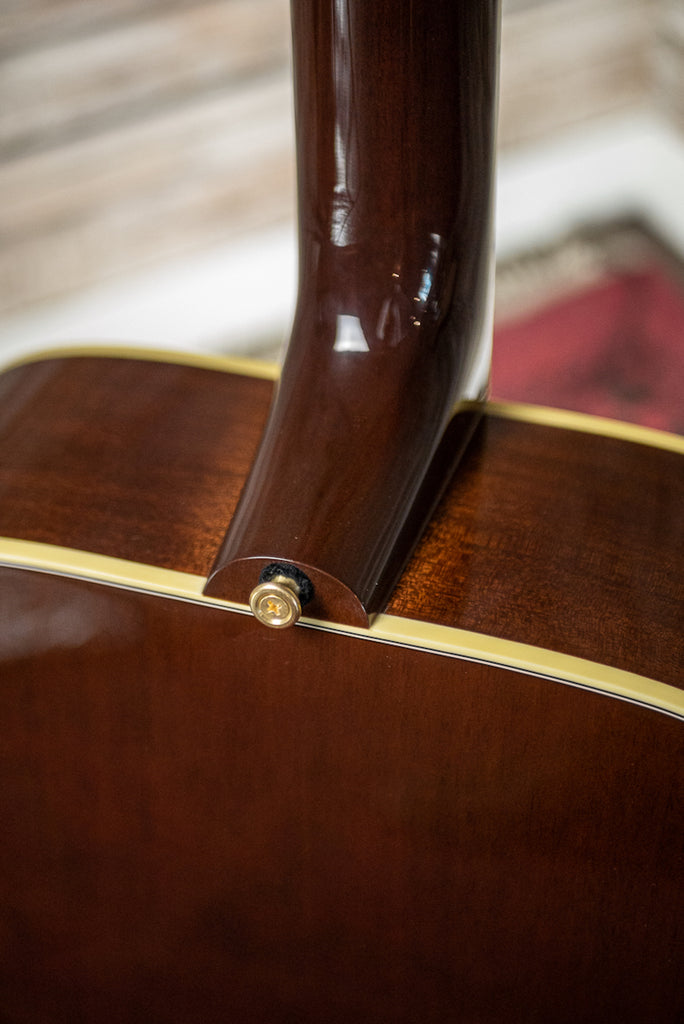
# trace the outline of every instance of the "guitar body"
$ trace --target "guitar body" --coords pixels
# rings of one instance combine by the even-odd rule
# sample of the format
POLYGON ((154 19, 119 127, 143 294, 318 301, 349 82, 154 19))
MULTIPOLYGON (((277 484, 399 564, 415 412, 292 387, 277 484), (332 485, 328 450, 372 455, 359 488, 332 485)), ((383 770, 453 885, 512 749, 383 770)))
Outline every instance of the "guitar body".
POLYGON ((682 456, 675 438, 603 425, 512 409, 488 413, 390 600, 368 630, 308 618, 283 633, 264 629, 242 606, 203 594, 203 586, 258 444, 271 397, 273 380, 198 360, 191 366, 121 354, 50 357, 17 367, 0 377, 0 908, 0 1019, 9 1022, 339 1022, 679 1021, 682 1009, 684 699, 681 690, 682 456))
POLYGON ((293 1024, 675 1022, 681 1021, 684 701, 681 688, 682 444, 645 431, 621 440, 617 428, 521 410, 485 409, 490 357, 492 204, 499 0, 292 0, 299 218, 299 290, 288 353, 274 394, 273 374, 115 354, 54 356, 16 367, 0 377, 0 1014, 8 1024, 64 1021, 87 1024, 293 1024))

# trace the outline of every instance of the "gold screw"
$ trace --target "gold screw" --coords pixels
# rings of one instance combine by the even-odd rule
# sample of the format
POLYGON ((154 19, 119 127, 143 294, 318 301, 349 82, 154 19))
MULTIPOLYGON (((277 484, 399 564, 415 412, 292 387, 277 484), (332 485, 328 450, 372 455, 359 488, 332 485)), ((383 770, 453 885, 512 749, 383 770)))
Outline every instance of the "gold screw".
POLYGON ((296 582, 288 577, 278 575, 271 580, 260 584, 255 587, 250 596, 250 606, 253 613, 259 621, 270 628, 281 629, 294 625, 301 616, 301 606, 299 598, 299 588, 296 582))

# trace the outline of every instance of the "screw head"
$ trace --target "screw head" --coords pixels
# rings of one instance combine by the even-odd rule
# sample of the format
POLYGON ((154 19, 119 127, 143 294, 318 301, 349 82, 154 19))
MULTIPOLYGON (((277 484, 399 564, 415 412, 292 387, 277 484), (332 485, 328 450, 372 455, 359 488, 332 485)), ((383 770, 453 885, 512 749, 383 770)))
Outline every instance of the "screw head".
POLYGON ((278 629, 288 628, 297 622, 301 614, 301 605, 296 590, 296 585, 293 580, 291 585, 282 576, 271 581, 260 584, 254 588, 250 596, 250 608, 257 619, 263 624, 271 628, 278 629))

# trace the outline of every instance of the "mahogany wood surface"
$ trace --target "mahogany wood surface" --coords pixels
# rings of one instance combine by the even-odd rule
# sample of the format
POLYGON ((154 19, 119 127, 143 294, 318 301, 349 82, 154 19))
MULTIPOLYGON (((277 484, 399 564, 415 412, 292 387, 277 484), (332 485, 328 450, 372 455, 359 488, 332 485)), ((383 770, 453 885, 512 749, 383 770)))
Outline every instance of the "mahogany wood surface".
POLYGON ((388 605, 387 611, 525 642, 633 671, 684 686, 684 459, 677 453, 588 433, 570 431, 490 416, 439 508, 388 605))
MULTIPOLYGON (((158 1022, 332 1023, 680 1022, 683 1008, 684 731, 676 716, 557 680, 311 624, 275 634, 235 608, 6 565, 0 567, 0 1017, 9 1024, 158 1022)), ((473 418, 446 417, 455 399, 471 398, 485 305, 497 23, 496 1, 293 0, 299 157, 301 282, 293 341, 262 446, 255 458, 273 389, 266 381, 203 368, 103 356, 42 359, 0 377, 0 535, 209 576, 208 593, 247 600, 249 558, 295 561, 318 572, 312 617, 360 622, 389 599, 390 584, 433 497, 446 485, 439 508, 388 604, 394 613, 553 649, 681 685, 682 459, 670 451, 488 416, 453 481, 444 470, 460 455, 473 418), (351 609, 326 582, 328 576, 352 596, 351 609)))
POLYGON ((3 568, 0 572, 0 823, 0 1017, 9 1024, 48 1022, 312 1022, 472 1022, 476 1024, 680 1021, 682 1007, 683 727, 665 715, 556 683, 441 656, 300 627, 278 634, 266 630, 248 615, 27 571, 3 568))
MULTIPOLYGON (((279 387, 260 448, 206 589, 208 594, 245 602, 268 561, 293 562, 312 578, 325 618, 362 626, 384 604, 408 553, 397 542, 410 515, 424 525, 436 494, 425 500, 424 476, 457 399, 481 400, 488 382, 488 289, 492 251, 491 214, 498 52, 499 0, 463 0, 459 4, 429 0, 341 0, 292 0, 299 223, 299 288, 293 330, 279 387), (419 494, 425 505, 420 516, 414 512, 419 494)), ((468 440, 471 423, 465 420, 461 448, 468 440)))
POLYGON ((207 576, 253 458, 274 388, 270 381, 171 364, 112 358, 76 358, 23 365, 0 377, 0 433, 2 437, 0 500, 1 534, 68 546, 207 576))
MULTIPOLYGON (((670 451, 579 432, 528 424, 488 415, 388 604, 393 614, 474 630, 594 660, 681 686, 684 655, 681 625, 684 482, 681 457, 670 451)), ((49 360, 16 368, 0 378, 0 535, 71 547, 206 576, 228 520, 235 507, 267 413, 272 387, 269 381, 165 363, 94 357, 49 360)))

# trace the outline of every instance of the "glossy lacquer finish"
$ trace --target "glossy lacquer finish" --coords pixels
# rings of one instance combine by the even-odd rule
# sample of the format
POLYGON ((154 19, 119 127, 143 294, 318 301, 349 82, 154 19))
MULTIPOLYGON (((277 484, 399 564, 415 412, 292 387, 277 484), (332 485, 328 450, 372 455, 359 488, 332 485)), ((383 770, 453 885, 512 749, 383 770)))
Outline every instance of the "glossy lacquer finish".
MULTIPOLYGON (((101 584, 15 567, 0 567, 0 1015, 3 1023, 192 1024, 386 1023, 569 1024, 680 1024, 684 834, 683 722, 658 711, 492 664, 300 625, 280 635, 230 608, 124 589, 111 574, 101 584)), ((487 415, 389 603, 393 613, 592 659, 598 680, 611 666, 682 686, 682 457, 673 450, 487 415)), ((110 357, 79 357, 26 364, 0 377, 0 534, 51 553, 67 547, 204 576, 221 535, 225 508, 234 508, 268 411, 271 382, 204 369, 110 357)))
POLYGON ((301 627, 277 635, 247 615, 18 569, 0 569, 0 827, 0 1018, 7 1024, 323 1024, 579 1024, 680 1024, 682 1006, 683 729, 681 721, 601 695, 503 669, 301 627))
MULTIPOLYGON (((440 471, 425 488, 426 473, 456 401, 481 399, 487 385, 489 341, 487 331, 491 191, 496 87, 498 3, 493 0, 436 3, 429 0, 294 0, 293 21, 300 235, 298 304, 286 364, 260 450, 207 587, 208 594, 246 601, 263 565, 274 560, 296 563, 315 583, 318 616, 361 625, 385 600, 439 491, 440 471)), ((459 457, 475 423, 467 413, 453 430, 448 450, 440 453, 442 468, 459 457)))
MULTIPOLYGON (((683 684, 684 646, 682 591, 684 540, 684 476, 682 455, 672 450, 584 432, 523 422, 487 412, 387 606, 393 615, 471 630, 609 665, 677 686, 683 684)), ((225 518, 237 505, 268 411, 273 382, 194 366, 100 356, 44 359, 0 375, 0 536, 70 548, 206 577, 225 528, 225 518)))

